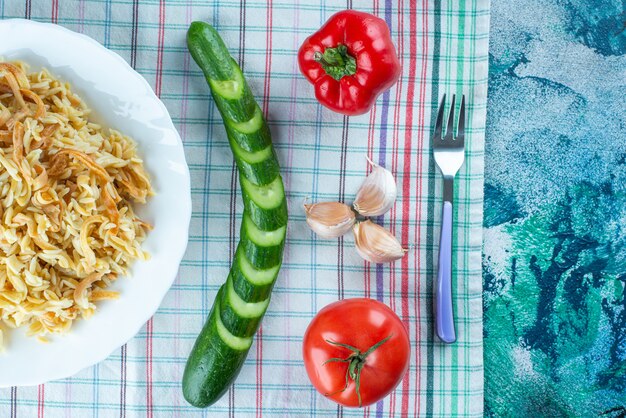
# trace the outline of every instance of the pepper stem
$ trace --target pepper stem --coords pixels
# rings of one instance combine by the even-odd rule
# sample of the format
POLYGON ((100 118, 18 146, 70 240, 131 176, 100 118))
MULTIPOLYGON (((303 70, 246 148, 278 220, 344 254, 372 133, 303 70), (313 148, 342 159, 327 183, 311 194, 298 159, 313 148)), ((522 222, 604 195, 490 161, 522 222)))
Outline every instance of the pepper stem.
POLYGON ((349 54, 346 45, 339 44, 335 47, 326 48, 323 53, 319 52, 315 52, 314 59, 320 64, 327 74, 336 80, 339 80, 345 76, 354 75, 357 67, 355 58, 349 54))
POLYGON ((349 385, 350 379, 354 381, 355 383, 359 406, 360 408, 362 405, 362 400, 360 392, 361 374, 362 370, 365 365, 367 357, 393 336, 393 333, 382 340, 373 345, 364 352, 352 346, 345 344, 328 340, 326 342, 333 345, 348 349, 353 352, 346 358, 332 358, 325 361, 323 365, 333 362, 339 362, 348 363, 345 379, 345 386, 333 392, 327 393, 324 396, 330 396, 345 391, 349 385))

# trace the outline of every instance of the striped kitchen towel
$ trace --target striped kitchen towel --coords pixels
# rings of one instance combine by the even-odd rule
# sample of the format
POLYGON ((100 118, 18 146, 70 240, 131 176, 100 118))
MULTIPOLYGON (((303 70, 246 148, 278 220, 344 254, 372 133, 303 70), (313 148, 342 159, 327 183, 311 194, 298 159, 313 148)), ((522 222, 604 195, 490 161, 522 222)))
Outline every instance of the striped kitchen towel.
POLYGON ((484 137, 488 56, 489 0, 371 0, 354 2, 291 0, 218 0, 211 2, 148 0, 12 1, 0 1, 1 18, 21 17, 56 23, 91 36, 123 57, 150 82, 167 107, 183 139, 191 174, 193 212, 188 249, 175 283, 158 312, 135 337, 106 360, 69 378, 36 387, 0 389, 0 417, 42 417, 297 416, 481 416, 483 409, 481 242, 484 137), (242 208, 235 169, 227 139, 203 77, 185 49, 185 31, 192 20, 205 20, 216 26, 242 66, 252 88, 267 115, 281 163, 291 211, 291 220, 284 263, 267 315, 247 361, 235 385, 221 401, 207 410, 195 410, 182 399, 180 383, 186 358, 203 323, 219 286, 225 280, 237 238, 242 208), (412 345, 410 370, 395 393, 367 409, 343 409, 315 392, 307 379, 301 359, 301 338, 312 316, 325 305, 338 299, 364 296, 381 300, 397 312, 409 329, 412 345), (371 113, 357 117, 343 117, 318 105, 311 86, 299 73, 296 55, 299 44, 332 14, 349 7, 377 14, 391 27, 403 67, 401 81, 379 99, 371 113), (433 335, 432 298, 440 220, 441 183, 430 149, 430 135, 440 97, 445 93, 465 94, 468 102, 467 155, 456 186, 454 288, 459 342, 449 346, 441 345, 433 335), (302 208, 303 199, 351 201, 368 168, 366 156, 392 170, 397 177, 399 192, 396 207, 378 221, 393 232, 410 251, 405 258, 390 265, 371 265, 358 257, 351 237, 329 241, 319 239, 307 229, 302 208))

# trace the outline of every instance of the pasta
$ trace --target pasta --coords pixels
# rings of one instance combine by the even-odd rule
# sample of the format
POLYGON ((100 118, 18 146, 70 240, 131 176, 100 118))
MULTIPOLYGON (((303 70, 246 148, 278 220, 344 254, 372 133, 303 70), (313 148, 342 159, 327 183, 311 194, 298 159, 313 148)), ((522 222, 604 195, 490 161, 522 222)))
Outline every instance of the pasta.
POLYGON ((101 126, 89 121, 90 110, 67 84, 56 79, 45 70, 27 74, 27 67, 21 62, 0 62, 0 348, 6 339, 2 329, 28 326, 28 333, 44 339, 47 334, 67 332, 77 318, 87 318, 94 313, 96 301, 117 298, 117 293, 106 289, 119 275, 125 275, 133 260, 147 260, 148 254, 140 247, 151 227, 134 214, 132 203, 144 203, 153 193, 150 182, 133 140, 114 130, 105 131, 101 126))

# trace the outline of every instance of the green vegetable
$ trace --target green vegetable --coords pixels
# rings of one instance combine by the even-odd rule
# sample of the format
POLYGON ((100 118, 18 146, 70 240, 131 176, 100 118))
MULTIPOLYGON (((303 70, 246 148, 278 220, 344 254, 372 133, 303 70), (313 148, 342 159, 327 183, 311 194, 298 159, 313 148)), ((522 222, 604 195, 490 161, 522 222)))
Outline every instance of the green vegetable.
POLYGON ((228 137, 234 140, 239 146, 247 151, 252 152, 260 151, 271 144, 271 134, 268 126, 264 121, 262 111, 257 105, 255 111, 253 118, 247 121, 239 123, 231 121, 225 120, 225 125, 228 137))
POLYGON ((270 294, 279 271, 280 265, 275 266, 267 269, 260 269, 254 266, 248 258, 243 252, 241 244, 241 240, 231 271, 233 278, 233 286, 242 299, 248 302, 258 302, 267 298, 270 294))
POLYGON ((274 279, 270 279, 266 284, 253 284, 244 276, 240 269, 232 271, 234 285, 233 286, 238 295, 246 302, 257 302, 265 300, 270 294, 273 288, 274 283, 274 279))
POLYGON ((286 226, 273 231, 263 231, 256 226, 246 213, 242 220, 240 245, 249 263, 259 269, 266 269, 280 264, 283 244, 286 231, 286 226))
POLYGON ((270 183, 265 185, 256 185, 250 180, 246 178, 240 172, 240 182, 242 190, 244 207, 254 224, 258 226, 260 230, 275 230, 285 225, 287 221, 287 205, 284 196, 284 187, 280 176, 270 183))
POLYGON ((275 152, 271 144, 261 150, 254 152, 247 151, 240 147, 238 143, 233 139, 229 138, 231 148, 233 152, 239 170, 243 177, 248 179, 253 183, 259 185, 267 185, 276 179, 279 173, 279 167, 275 152))
POLYGON ((277 159, 271 141, 270 131, 242 73, 214 28, 204 22, 193 22, 190 27, 187 36, 189 51, 205 75, 217 107, 222 116, 233 154, 239 170, 244 206, 241 238, 228 279, 218 292, 207 321, 190 354, 183 377, 183 394, 189 403, 198 407, 205 407, 214 403, 225 393, 236 378, 247 356, 254 335, 270 302, 271 291, 281 266, 287 222, 287 205, 277 159))
POLYGON ((225 285, 225 289, 220 302, 221 309, 220 314, 221 319, 226 329, 232 334, 239 337, 252 337, 256 332, 261 322, 263 316, 269 304, 269 298, 258 302, 247 302, 240 297, 236 292, 232 283, 232 276, 229 276, 225 285))
POLYGON ((220 307, 219 302, 224 289, 220 289, 208 318, 196 342, 191 355, 188 360, 183 379, 183 390, 185 398, 195 406, 203 407, 220 398, 227 390, 243 365, 252 342, 252 337, 240 338, 230 334, 221 321, 219 313, 220 307))

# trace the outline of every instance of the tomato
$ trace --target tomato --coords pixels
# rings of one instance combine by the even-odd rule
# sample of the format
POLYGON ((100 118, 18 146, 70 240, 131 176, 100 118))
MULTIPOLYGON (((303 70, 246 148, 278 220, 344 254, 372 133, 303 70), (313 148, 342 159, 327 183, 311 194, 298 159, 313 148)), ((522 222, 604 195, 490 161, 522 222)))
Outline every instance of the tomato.
POLYGON ((303 341, 303 357, 308 376, 317 391, 341 405, 353 407, 370 405, 385 397, 399 384, 409 367, 410 349, 409 336, 403 324, 396 314, 386 305, 375 300, 362 298, 355 298, 338 301, 328 305, 318 312, 306 330, 303 341))

